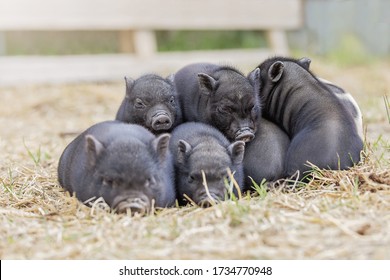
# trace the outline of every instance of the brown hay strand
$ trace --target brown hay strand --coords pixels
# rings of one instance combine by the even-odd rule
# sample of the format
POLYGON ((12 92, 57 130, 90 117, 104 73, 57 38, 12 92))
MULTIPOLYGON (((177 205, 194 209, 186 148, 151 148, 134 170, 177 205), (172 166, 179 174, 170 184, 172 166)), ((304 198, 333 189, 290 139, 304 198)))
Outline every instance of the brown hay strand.
POLYGON ((204 170, 201 170, 202 178, 202 183, 206 191, 206 193, 209 199, 211 204, 214 205, 216 204, 216 201, 215 200, 211 195, 209 191, 207 182, 206 177, 204 170))

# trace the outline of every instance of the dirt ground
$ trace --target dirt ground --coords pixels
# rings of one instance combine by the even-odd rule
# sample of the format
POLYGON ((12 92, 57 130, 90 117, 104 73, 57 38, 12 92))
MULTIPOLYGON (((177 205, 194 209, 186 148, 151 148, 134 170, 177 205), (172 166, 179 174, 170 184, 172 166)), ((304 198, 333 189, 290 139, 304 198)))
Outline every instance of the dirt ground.
POLYGON ((1 101, 0 106, 0 259, 276 259, 390 259, 390 125, 384 99, 385 94, 390 97, 390 61, 385 61, 349 68, 314 60, 311 67, 318 75, 337 84, 351 92, 362 109, 366 134, 366 158, 362 164, 348 171, 329 171, 319 172, 316 179, 304 187, 286 191, 279 189, 269 191, 266 195, 251 198, 245 197, 238 202, 228 201, 207 209, 190 206, 163 210, 149 217, 134 217, 110 213, 99 202, 92 208, 85 207, 58 187, 56 170, 59 157, 67 144, 74 138, 74 134, 82 131, 96 122, 113 119, 125 92, 124 83, 110 83, 24 86, 0 88, 1 101))

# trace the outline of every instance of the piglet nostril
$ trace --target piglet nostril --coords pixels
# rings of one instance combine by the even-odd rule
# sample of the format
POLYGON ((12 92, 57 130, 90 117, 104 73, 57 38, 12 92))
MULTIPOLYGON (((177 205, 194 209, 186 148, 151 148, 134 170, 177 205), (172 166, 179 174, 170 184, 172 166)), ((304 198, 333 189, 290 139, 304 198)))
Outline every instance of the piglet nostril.
POLYGON ((224 200, 224 196, 223 192, 217 192, 219 193, 211 192, 208 194, 204 191, 205 192, 200 192, 198 195, 198 205, 205 208, 210 207, 218 203, 223 200, 224 200))
POLYGON ((170 119, 167 117, 162 117, 158 119, 157 118, 156 124, 170 124, 170 119))
POLYGON ((131 215, 133 215, 137 213, 141 215, 142 216, 146 215, 147 211, 148 210, 144 207, 130 207, 131 215))
POLYGON ((216 202, 214 201, 209 200, 211 199, 205 199, 199 202, 199 206, 203 207, 204 208, 208 208, 216 204, 216 202))
POLYGON ((255 136, 253 132, 253 130, 249 129, 242 129, 244 130, 240 130, 236 133, 235 138, 236 141, 240 141, 249 142, 253 140, 255 136))
POLYGON ((150 203, 148 199, 146 198, 144 199, 136 197, 137 198, 130 198, 120 201, 116 207, 117 214, 118 213, 127 213, 129 209, 131 211, 131 215, 133 215, 137 213, 141 215, 142 216, 146 215, 150 210, 150 203))
POLYGON ((152 128, 155 130, 165 130, 170 128, 172 124, 171 120, 168 115, 164 114, 161 114, 155 117, 154 118, 152 122, 152 128))

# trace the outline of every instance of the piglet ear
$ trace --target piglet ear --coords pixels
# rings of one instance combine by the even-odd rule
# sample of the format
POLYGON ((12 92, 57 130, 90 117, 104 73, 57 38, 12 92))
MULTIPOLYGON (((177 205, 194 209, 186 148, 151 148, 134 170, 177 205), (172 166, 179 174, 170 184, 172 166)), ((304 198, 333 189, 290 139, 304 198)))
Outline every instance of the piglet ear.
POLYGON ((174 79, 175 75, 173 74, 169 74, 171 75, 167 76, 166 80, 170 83, 173 84, 174 84, 174 79))
POLYGON ((157 155, 159 162, 162 163, 166 158, 168 151, 169 146, 170 134, 166 133, 164 133, 155 138, 152 142, 153 149, 154 149, 157 155))
POLYGON ((202 94, 209 95, 215 91, 217 86, 217 81, 212 77, 204 73, 198 73, 198 78, 200 90, 202 94))
POLYGON ((91 167, 92 167, 96 165, 97 159, 99 156, 104 150, 105 149, 102 143, 98 140, 92 135, 89 134, 85 136, 86 142, 86 146, 88 158, 88 162, 91 167))
POLYGON ((309 70, 311 62, 311 59, 306 57, 304 57, 298 60, 299 64, 300 64, 307 70, 309 70))
POLYGON ((192 148, 190 144, 184 140, 179 140, 178 145, 178 150, 177 159, 178 163, 183 164, 185 163, 185 160, 189 153, 191 152, 192 148))
POLYGON ((129 97, 135 82, 135 80, 129 77, 125 76, 124 79, 125 79, 126 87, 126 97, 129 97))
POLYGON ((229 154, 231 157, 233 164, 237 165, 242 163, 244 156, 245 146, 245 142, 241 141, 237 141, 228 146, 228 150, 229 154))
POLYGON ((251 84, 252 84, 253 86, 256 81, 256 80, 260 78, 260 68, 258 67, 252 71, 248 74, 248 78, 251 84))
POLYGON ((273 82, 275 82, 279 81, 282 76, 284 70, 284 66, 283 62, 279 61, 275 61, 270 67, 268 71, 268 75, 269 79, 273 82))
POLYGON ((258 93, 260 89, 261 80, 260 79, 260 75, 261 71, 259 67, 256 68, 256 69, 251 72, 248 76, 249 81, 254 88, 256 93, 258 93))

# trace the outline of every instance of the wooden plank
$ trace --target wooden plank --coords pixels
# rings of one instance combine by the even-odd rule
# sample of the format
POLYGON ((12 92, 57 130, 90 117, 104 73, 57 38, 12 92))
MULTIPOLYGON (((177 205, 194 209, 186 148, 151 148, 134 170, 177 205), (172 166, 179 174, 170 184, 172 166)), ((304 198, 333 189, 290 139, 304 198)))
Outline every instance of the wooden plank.
POLYGON ((303 18, 302 0, 219 0, 113 0, 66 0, 2 0, 0 4, 0 30, 118 30, 125 29, 163 30, 192 29, 205 30, 209 29, 232 30, 252 29, 254 30, 275 28, 280 29, 294 29, 301 26, 303 18))
POLYGON ((164 76, 175 72, 182 67, 190 63, 207 61, 213 63, 217 63, 233 65, 245 73, 249 73, 252 70, 263 60, 267 58, 270 54, 268 50, 260 49, 246 49, 244 50, 192 51, 184 52, 173 52, 159 53, 152 59, 146 59, 127 54, 95 55, 53 56, 0 56, 0 88, 8 86, 45 83, 50 84, 84 82, 98 82, 107 81, 122 82, 125 75, 136 78, 145 73, 158 73, 164 76))

